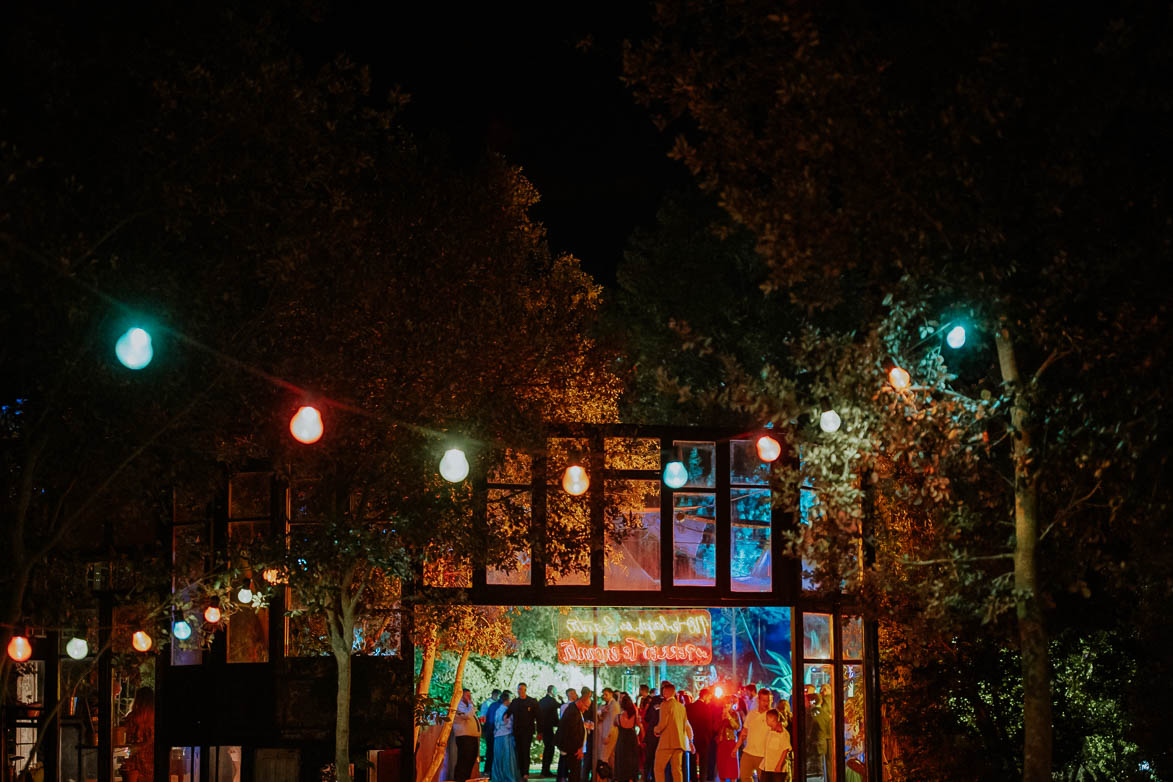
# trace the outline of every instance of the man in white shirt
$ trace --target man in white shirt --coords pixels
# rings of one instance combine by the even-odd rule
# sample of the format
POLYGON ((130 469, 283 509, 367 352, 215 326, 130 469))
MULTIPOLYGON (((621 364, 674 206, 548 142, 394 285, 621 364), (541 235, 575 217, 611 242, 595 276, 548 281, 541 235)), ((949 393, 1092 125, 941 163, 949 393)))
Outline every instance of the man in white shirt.
POLYGON ((615 746, 615 741, 610 734, 620 711, 618 702, 615 698, 614 691, 610 688, 603 688, 602 693, 603 702, 599 708, 598 719, 600 731, 599 736, 602 743, 600 754, 600 761, 611 764, 615 746))
POLYGON ((772 708, 772 693, 767 689, 763 688, 758 692, 757 707, 746 715, 739 747, 743 748, 740 765, 740 782, 753 782, 753 774, 759 767, 766 753, 766 739, 771 729, 767 721, 767 714, 772 708))
POLYGON ((476 714, 470 690, 464 689, 454 719, 453 730, 457 751, 457 759, 454 777, 455 782, 464 782, 473 775, 478 755, 481 731, 479 719, 476 714))

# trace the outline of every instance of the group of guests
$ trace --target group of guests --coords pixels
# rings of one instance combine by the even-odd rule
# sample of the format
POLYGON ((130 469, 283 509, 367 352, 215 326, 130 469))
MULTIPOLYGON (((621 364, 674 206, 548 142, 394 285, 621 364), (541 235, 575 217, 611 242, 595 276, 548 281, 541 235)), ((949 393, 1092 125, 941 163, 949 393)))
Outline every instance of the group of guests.
POLYGON ((477 707, 469 690, 464 690, 453 727, 457 755, 453 780, 464 782, 477 774, 482 736, 485 742, 483 774, 495 782, 524 782, 529 779, 531 750, 536 737, 543 743, 541 777, 556 775, 559 782, 587 782, 592 774, 618 782, 711 782, 753 782, 755 773, 759 782, 790 782, 793 775, 790 704, 771 690, 746 687, 740 693, 721 698, 710 688, 701 689, 694 699, 665 680, 658 691, 643 684, 636 695, 604 687, 599 703, 589 688, 567 689, 562 702, 551 685, 540 700, 528 695, 526 685, 518 684, 516 697, 510 692, 497 690, 477 707))

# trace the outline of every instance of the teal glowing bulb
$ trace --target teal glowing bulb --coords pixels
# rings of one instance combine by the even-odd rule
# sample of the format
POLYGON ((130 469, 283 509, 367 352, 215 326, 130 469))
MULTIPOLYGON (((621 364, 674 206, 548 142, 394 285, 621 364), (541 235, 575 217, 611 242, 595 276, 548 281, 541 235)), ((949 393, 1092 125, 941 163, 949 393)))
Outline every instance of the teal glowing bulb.
POLYGON ((115 347, 116 356, 123 365, 132 370, 138 370, 147 366, 153 358, 153 350, 151 336, 146 330, 138 327, 131 327, 117 341, 115 347))

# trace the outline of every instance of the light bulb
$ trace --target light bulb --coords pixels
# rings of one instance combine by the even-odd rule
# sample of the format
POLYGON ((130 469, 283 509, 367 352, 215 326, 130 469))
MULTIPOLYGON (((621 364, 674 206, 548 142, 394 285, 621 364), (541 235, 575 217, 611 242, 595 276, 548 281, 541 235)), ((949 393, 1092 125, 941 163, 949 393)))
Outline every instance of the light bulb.
POLYGON ((264 569, 261 577, 268 583, 276 585, 284 582, 279 570, 275 568, 264 569))
POLYGON ((140 370, 149 364, 153 357, 153 350, 151 336, 146 330, 138 327, 131 327, 117 341, 115 347, 116 356, 123 365, 132 370, 140 370))
POLYGON ((966 329, 962 326, 958 325, 949 331, 946 337, 946 343, 950 348, 957 349, 963 347, 966 341, 966 329))
POLYGON ((216 606, 210 606, 205 609, 204 618, 209 624, 215 624, 219 622, 221 618, 221 610, 216 606))
POLYGON ((756 446, 759 457, 763 462, 769 463, 778 459, 781 453, 781 445, 776 439, 768 435, 764 435, 757 440, 756 446))
POLYGON ((149 634, 141 630, 134 632, 132 639, 132 644, 133 648, 140 652, 148 652, 154 643, 149 634))
POLYGON ((313 406, 301 406, 291 419, 289 428, 292 435, 295 439, 304 444, 311 444, 317 442, 323 435, 323 424, 320 412, 313 406))
POLYGON ((469 463, 463 451, 454 447, 446 451, 441 460, 439 466, 440 473, 445 480, 455 483, 463 481, 469 474, 469 463))
POLYGON ((716 698, 721 698, 724 694, 724 689, 719 685, 714 688, 714 693, 716 698))
POLYGON ((590 484, 589 477, 585 468, 577 464, 572 464, 566 468, 562 480, 562 486, 567 493, 575 496, 579 496, 585 493, 588 489, 590 484))
POLYGON ((66 643, 66 650, 67 654, 71 659, 80 661, 86 658, 89 652, 88 643, 84 638, 74 637, 66 643))
POLYGON ((192 629, 189 623, 184 620, 179 620, 173 623, 172 632, 175 638, 182 641, 190 638, 192 634, 192 629))
POLYGON ((889 382, 894 389, 900 391, 907 389, 910 385, 911 379, 909 373, 904 369, 898 366, 894 366, 888 373, 888 378, 889 382))
POLYGON ((25 662, 31 657, 32 651, 31 644, 26 636, 18 635, 14 635, 11 639, 7 647, 7 652, 9 657, 16 662, 25 662))
POLYGON ((680 461, 672 461, 667 464, 663 473, 663 478, 664 484, 670 488, 675 489, 682 487, 687 483, 688 477, 688 472, 684 464, 680 461))
POLYGON ((841 425, 841 419, 835 410, 829 409, 822 412, 820 416, 819 423, 820 427, 824 432, 831 433, 838 431, 841 425))
POLYGON ((238 591, 237 596, 238 601, 243 604, 250 604, 253 599, 253 592, 248 585, 244 586, 238 591))

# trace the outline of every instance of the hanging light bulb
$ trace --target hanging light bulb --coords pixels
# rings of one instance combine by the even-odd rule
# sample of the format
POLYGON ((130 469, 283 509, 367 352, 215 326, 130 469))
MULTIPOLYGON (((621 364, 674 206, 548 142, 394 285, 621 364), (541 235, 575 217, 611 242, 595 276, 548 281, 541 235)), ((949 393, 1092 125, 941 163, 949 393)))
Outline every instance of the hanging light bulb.
POLYGON ((221 611, 218 606, 213 605, 206 608, 204 614, 204 620, 210 624, 217 624, 221 619, 221 611))
POLYGON ((590 483, 589 477, 585 468, 578 464, 571 464, 565 469, 562 481, 562 486, 567 493, 573 496, 581 496, 588 490, 590 483))
POLYGON ((833 433, 839 430, 841 423, 841 419, 837 412, 831 408, 822 412, 819 419, 820 428, 827 433, 833 433))
POLYGON ((778 440, 768 435, 764 435, 757 440, 756 447, 759 457, 763 462, 770 463, 778 459, 781 454, 781 446, 778 440))
POLYGON ((963 347, 966 341, 966 331, 964 326, 958 325, 949 331, 946 337, 946 343, 950 348, 957 349, 963 347))
POLYGON ((894 389, 898 391, 902 391, 906 389, 910 386, 911 380, 909 373, 904 369, 898 366, 893 366, 888 373, 888 378, 889 382, 894 389))
POLYGON ((301 406, 291 419, 289 428, 292 435, 295 439, 304 444, 311 444, 317 442, 323 435, 323 424, 320 412, 314 406, 301 406))
POLYGON ((31 658, 32 651, 32 647, 28 637, 21 635, 15 635, 11 639, 7 647, 8 656, 15 662, 24 662, 31 658))
POLYGON ((672 461, 667 464, 663 473, 663 483, 670 488, 675 489, 680 488, 686 484, 688 479, 688 471, 682 461, 672 461))
POLYGON ((153 350, 151 336, 146 330, 138 327, 131 327, 117 341, 115 347, 116 356, 123 365, 132 370, 140 370, 149 364, 153 357, 153 350))
POLYGON ((237 597, 238 601, 243 604, 250 604, 253 599, 253 592, 251 588, 251 580, 238 590, 237 597))
POLYGON ((184 620, 179 620, 174 622, 172 628, 172 633, 175 638, 182 641, 190 638, 192 634, 192 628, 188 622, 184 620))
POLYGON ((718 684, 714 689, 714 694, 716 698, 720 699, 724 694, 723 688, 718 684))
POLYGON ((134 633, 132 637, 132 644, 133 648, 140 652, 148 652, 152 647, 153 641, 149 634, 144 631, 140 630, 134 633))
POLYGON ((267 583, 275 585, 284 583, 284 580, 281 576, 280 570, 276 568, 267 568, 262 573, 262 577, 267 583))
POLYGON ((88 656, 89 650, 88 643, 85 639, 77 637, 73 637, 66 643, 66 650, 67 654, 71 659, 79 661, 84 659, 88 656))
POLYGON ((445 480, 455 483, 463 481, 469 474, 469 463, 463 451, 457 448, 452 448, 445 452, 439 464, 440 473, 445 480))

